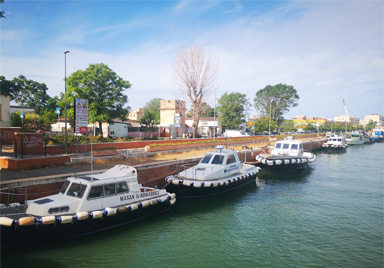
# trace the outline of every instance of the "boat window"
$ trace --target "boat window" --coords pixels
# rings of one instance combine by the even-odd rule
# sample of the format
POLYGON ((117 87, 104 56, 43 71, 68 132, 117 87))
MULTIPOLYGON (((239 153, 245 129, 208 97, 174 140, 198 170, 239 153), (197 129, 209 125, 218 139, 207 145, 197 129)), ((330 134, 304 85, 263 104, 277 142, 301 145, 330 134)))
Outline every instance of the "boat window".
POLYGON ((340 138, 336 141, 342 141, 342 139, 340 138))
POLYGON ((215 155, 212 161, 212 165, 213 164, 221 165, 223 163, 224 155, 215 155))
POLYGON ((289 148, 289 144, 283 144, 283 149, 288 149, 289 148))
POLYGON ((303 144, 301 142, 299 145, 299 149, 302 150, 303 148, 303 144))
POLYGON ((276 149, 280 149, 281 147, 281 143, 276 143, 275 147, 276 149))
POLYGON ((298 144, 292 144, 291 147, 292 150, 297 150, 298 148, 298 144))
POLYGON ((201 159, 201 163, 209 163, 212 157, 212 154, 206 154, 202 160, 201 159))
POLYGON ((87 186, 79 183, 72 182, 72 183, 69 188, 67 194, 69 196, 77 197, 78 198, 82 198, 83 195, 85 191, 86 187, 87 186))
POLYGON ((92 187, 88 196, 88 199, 103 197, 103 186, 101 185, 99 186, 92 186, 92 187))
POLYGON ((58 207, 50 208, 48 211, 49 214, 53 214, 57 213, 61 212, 59 213, 68 212, 69 210, 69 206, 65 206, 61 207, 58 207))
POLYGON ((105 196, 108 196, 116 194, 116 187, 115 183, 111 184, 104 185, 104 190, 105 196))
POLYGON ((128 187, 126 182, 125 181, 123 182, 118 182, 117 185, 117 193, 121 193, 128 192, 128 187))
POLYGON ((226 162, 227 166, 229 164, 231 164, 236 162, 235 156, 233 155, 228 155, 227 158, 227 164, 226 162))
POLYGON ((68 187, 70 183, 69 181, 65 181, 65 182, 62 187, 60 191, 60 193, 64 194, 68 187))

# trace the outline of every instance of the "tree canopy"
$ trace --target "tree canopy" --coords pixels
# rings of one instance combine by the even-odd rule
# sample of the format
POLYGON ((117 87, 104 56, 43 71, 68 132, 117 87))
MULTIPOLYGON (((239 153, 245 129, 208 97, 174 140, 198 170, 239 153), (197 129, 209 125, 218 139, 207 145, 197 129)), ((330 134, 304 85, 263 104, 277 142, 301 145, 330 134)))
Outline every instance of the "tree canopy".
POLYGON ((270 116, 270 112, 273 119, 277 123, 282 121, 284 113, 288 112, 292 107, 296 107, 298 104, 299 96, 297 93, 296 89, 292 86, 280 83, 274 86, 268 85, 264 88, 256 92, 256 96, 254 100, 254 107, 260 112, 262 116, 270 116))
POLYGON ((228 129, 238 129, 240 124, 244 122, 244 118, 249 105, 249 102, 245 94, 237 93, 225 93, 218 101, 219 105, 217 108, 218 114, 221 120, 223 126, 224 126, 228 129))
MULTIPOLYGON (((94 123, 99 122, 99 128, 102 135, 102 122, 113 123, 114 119, 119 118, 123 120, 126 118, 130 107, 127 105, 128 99, 127 95, 124 94, 124 90, 130 88, 130 83, 120 77, 106 65, 102 63, 97 64, 90 64, 86 70, 79 70, 72 74, 67 80, 67 102, 72 104, 75 98, 88 99, 89 109, 89 120, 94 123)), ((61 102, 63 102, 63 93, 62 98, 61 102)))
POLYGON ((143 109, 144 111, 143 117, 138 121, 143 125, 151 127, 153 125, 161 123, 160 122, 160 102, 161 98, 155 98, 148 102, 147 102, 143 109))
POLYGON ((276 129, 277 129, 278 126, 276 125, 275 121, 270 121, 269 117, 264 117, 262 118, 257 120, 253 123, 252 127, 254 132, 257 133, 261 134, 265 131, 269 131, 269 129, 272 131, 276 129))

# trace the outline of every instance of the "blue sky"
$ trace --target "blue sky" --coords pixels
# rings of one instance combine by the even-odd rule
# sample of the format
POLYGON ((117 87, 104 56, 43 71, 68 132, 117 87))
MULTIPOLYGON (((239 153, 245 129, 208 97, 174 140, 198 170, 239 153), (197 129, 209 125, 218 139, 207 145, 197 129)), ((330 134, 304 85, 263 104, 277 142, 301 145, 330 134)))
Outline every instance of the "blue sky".
MULTIPOLYGON (((217 81, 217 98, 225 93, 238 92, 246 94, 252 104, 257 91, 270 84, 286 83, 295 87, 300 97, 299 105, 284 116, 290 118, 296 115, 319 116, 329 118, 344 114, 342 99, 346 102, 350 115, 362 118, 368 114, 384 114, 384 6, 383 1, 261 1, 254 0, 242 1, 131 1, 127 0, 113 1, 28 1, 6 0, 1 6, 7 19, 0 19, 0 74, 11 79, 21 74, 30 79, 46 84, 49 89, 48 94, 52 97, 64 92, 64 51, 69 50, 67 57, 67 76, 80 69, 84 70, 91 64, 104 62, 123 79, 130 81, 132 87, 125 92, 128 96, 131 110, 141 107, 154 98, 186 100, 189 105, 186 97, 177 92, 172 76, 172 62, 180 49, 189 44, 196 43, 208 49, 220 61, 220 69, 217 81)), ((214 93, 205 100, 214 107, 214 93)), ((252 108, 251 116, 259 113, 252 108)))

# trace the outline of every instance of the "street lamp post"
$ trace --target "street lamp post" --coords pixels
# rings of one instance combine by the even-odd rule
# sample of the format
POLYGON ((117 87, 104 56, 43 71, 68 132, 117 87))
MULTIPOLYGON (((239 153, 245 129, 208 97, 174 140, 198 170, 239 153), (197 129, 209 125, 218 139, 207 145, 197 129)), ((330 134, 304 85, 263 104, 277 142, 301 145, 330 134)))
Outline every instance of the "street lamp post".
POLYGON ((67 81, 66 74, 66 54, 70 52, 71 51, 66 50, 65 52, 64 50, 65 67, 65 154, 68 154, 67 141, 67 86, 66 79, 67 81))

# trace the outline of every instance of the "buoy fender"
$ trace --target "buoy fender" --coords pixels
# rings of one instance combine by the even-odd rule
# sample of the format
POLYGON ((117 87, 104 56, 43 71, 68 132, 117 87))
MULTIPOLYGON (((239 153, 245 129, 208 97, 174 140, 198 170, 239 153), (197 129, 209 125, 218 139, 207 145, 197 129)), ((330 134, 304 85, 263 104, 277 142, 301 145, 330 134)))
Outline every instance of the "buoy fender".
POLYGON ((0 226, 10 226, 8 227, 12 226, 12 225, 14 221, 13 219, 6 217, 0 217, 0 226))

